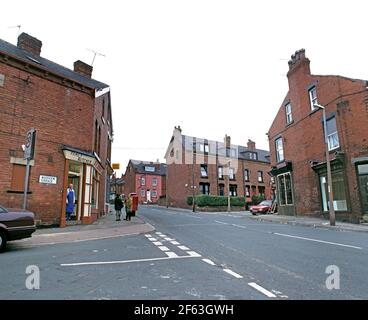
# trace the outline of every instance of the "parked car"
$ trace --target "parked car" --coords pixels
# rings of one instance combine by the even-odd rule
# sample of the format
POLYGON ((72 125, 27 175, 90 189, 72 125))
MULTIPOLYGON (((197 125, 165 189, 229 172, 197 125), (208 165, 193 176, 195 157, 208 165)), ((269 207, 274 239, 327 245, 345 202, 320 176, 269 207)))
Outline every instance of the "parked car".
POLYGON ((250 208, 250 212, 254 215, 256 215, 258 213, 268 213, 268 212, 272 206, 272 200, 265 200, 263 201, 257 205, 251 206, 250 208))
POLYGON ((18 209, 7 209, 1 206, 0 207, 0 252, 5 251, 7 242, 10 241, 31 237, 32 233, 35 232, 36 228, 34 218, 34 213, 26 210, 18 209))

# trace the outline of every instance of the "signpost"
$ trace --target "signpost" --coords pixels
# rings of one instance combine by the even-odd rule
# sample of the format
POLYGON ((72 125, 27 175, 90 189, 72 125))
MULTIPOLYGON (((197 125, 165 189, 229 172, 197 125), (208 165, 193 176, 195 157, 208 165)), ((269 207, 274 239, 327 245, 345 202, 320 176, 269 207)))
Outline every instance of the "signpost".
POLYGON ((26 137, 26 142, 24 150, 24 159, 26 159, 26 171, 24 187, 23 209, 26 209, 27 202, 28 186, 29 179, 30 165, 30 161, 34 159, 35 142, 36 138, 36 131, 35 129, 31 129, 27 132, 26 137))

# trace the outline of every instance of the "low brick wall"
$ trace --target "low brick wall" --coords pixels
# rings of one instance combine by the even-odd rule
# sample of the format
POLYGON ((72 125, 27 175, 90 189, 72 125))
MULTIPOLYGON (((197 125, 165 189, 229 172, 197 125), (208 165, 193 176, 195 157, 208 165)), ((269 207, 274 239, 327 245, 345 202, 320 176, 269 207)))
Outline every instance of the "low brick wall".
MULTIPOLYGON (((226 212, 228 209, 228 207, 226 206, 206 207, 202 207, 196 206, 196 211, 207 212, 226 212)), ((231 211, 245 211, 245 207, 243 206, 232 206, 231 209, 231 211)))

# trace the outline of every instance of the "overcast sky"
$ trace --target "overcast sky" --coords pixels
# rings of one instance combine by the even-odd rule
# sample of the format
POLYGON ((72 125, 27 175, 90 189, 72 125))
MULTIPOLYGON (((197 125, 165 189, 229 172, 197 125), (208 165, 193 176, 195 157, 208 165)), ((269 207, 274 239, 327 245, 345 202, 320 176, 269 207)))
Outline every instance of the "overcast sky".
POLYGON ((226 133, 231 136, 233 144, 246 145, 248 138, 256 141, 257 148, 268 149, 267 132, 288 88, 286 75, 290 56, 298 49, 305 48, 307 57, 311 60, 311 71, 315 74, 337 74, 355 78, 368 79, 367 0, 336 1, 322 0, 296 1, 250 1, 214 0, 118 1, 114 0, 96 1, 67 0, 59 1, 4 1, 1 5, 0 38, 16 45, 18 29, 9 27, 21 25, 21 30, 43 41, 42 56, 70 68, 77 59, 92 63, 93 53, 86 49, 92 49, 107 56, 97 56, 94 65, 93 78, 111 85, 114 137, 112 160, 121 164, 122 174, 129 159, 153 161, 157 160, 164 161, 164 154, 175 125, 181 125, 183 134, 222 141, 226 133))

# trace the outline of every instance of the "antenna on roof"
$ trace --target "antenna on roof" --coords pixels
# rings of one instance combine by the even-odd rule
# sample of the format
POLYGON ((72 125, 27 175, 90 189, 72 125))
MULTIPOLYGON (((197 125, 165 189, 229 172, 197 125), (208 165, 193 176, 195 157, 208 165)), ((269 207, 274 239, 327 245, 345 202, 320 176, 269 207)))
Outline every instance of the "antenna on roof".
POLYGON ((105 57, 107 56, 103 54, 95 51, 91 49, 86 49, 94 53, 93 59, 91 65, 92 66, 93 66, 96 56, 97 55, 105 57))
POLYGON ((21 28, 21 25, 16 25, 18 26, 12 26, 8 27, 8 29, 17 28, 18 28, 18 33, 17 37, 19 37, 21 28))

